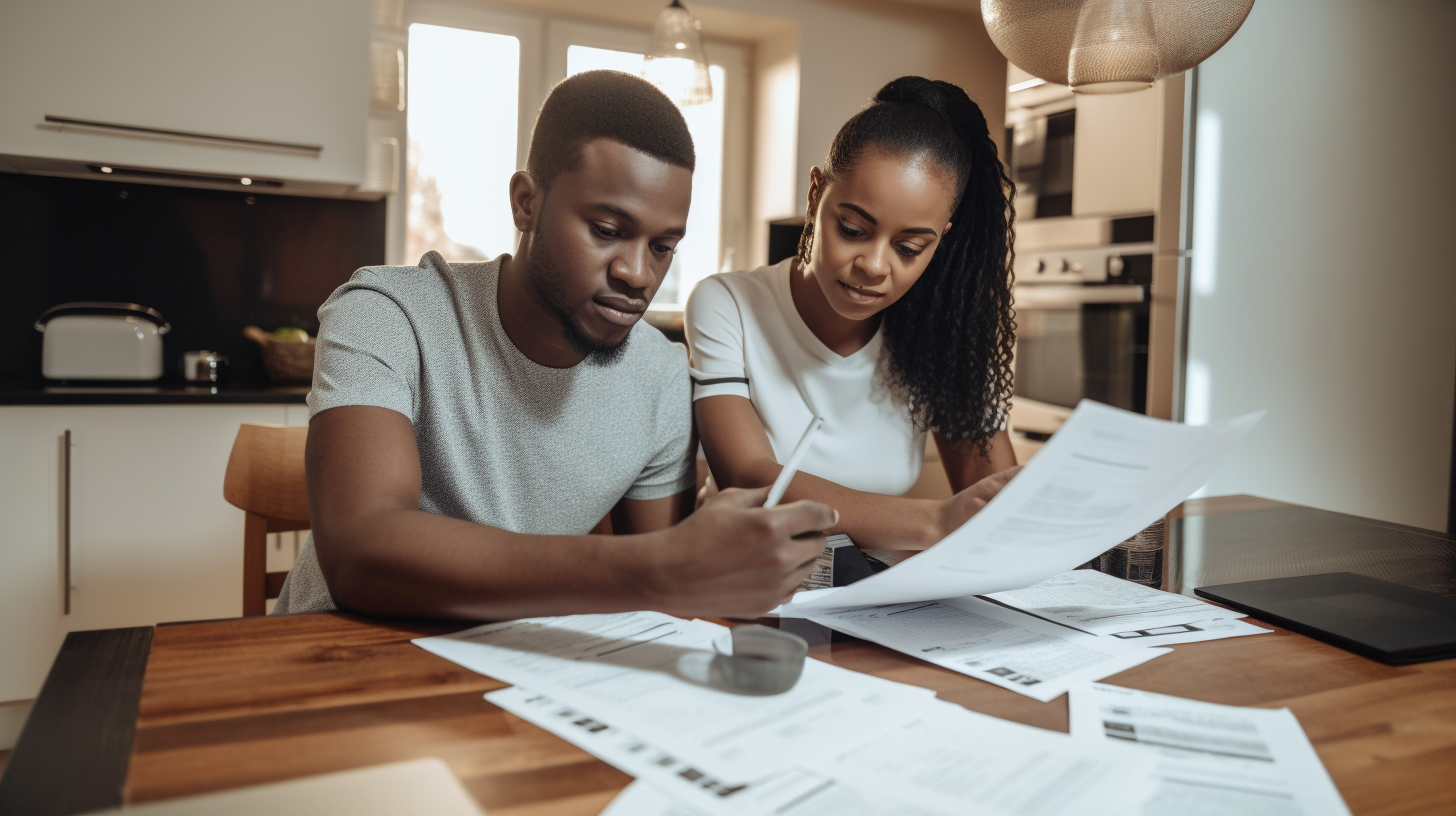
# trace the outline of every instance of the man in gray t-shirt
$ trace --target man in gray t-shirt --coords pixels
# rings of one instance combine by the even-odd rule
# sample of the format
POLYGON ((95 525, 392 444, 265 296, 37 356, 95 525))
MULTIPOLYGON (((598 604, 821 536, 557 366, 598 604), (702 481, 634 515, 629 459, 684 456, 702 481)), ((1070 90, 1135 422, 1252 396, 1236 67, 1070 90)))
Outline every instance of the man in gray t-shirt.
POLYGON ((515 223, 523 235, 518 253, 484 263, 451 264, 431 251, 416 266, 362 268, 322 306, 307 455, 312 536, 285 584, 274 614, 343 609, 376 614, 496 618, 649 609, 688 615, 754 615, 785 598, 812 567, 835 513, 808 501, 764 510, 765 491, 726 491, 694 513, 694 444, 686 354, 639 320, 665 275, 686 222, 694 154, 685 123, 670 101, 642 79, 616 72, 588 72, 553 88, 536 122, 526 169, 512 177, 509 192, 515 223), (608 515, 616 537, 586 535, 608 515))

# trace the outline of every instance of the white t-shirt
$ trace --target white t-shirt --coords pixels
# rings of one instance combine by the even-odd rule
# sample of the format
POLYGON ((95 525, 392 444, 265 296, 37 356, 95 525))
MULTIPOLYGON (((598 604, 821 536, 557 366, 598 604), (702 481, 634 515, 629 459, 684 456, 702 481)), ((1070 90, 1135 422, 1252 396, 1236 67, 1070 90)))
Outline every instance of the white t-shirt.
POLYGON ((691 355, 694 401, 710 396, 733 395, 749 398, 761 419, 779 463, 785 461, 815 413, 825 421, 800 469, 852 489, 888 495, 902 495, 914 485, 922 469, 925 435, 915 429, 905 405, 892 397, 877 372, 883 344, 879 331, 863 349, 843 358, 823 344, 806 325, 794 305, 790 290, 791 258, 773 266, 710 276, 695 288, 687 305, 685 324, 691 355))

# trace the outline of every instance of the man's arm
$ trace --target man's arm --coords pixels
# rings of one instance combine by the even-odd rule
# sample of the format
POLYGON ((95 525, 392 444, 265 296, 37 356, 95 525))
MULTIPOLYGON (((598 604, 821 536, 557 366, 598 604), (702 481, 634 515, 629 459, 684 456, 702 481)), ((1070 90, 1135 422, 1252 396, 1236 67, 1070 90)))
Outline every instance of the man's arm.
POLYGON ((325 410, 311 418, 306 457, 311 524, 320 565, 335 602, 342 608, 369 614, 494 619, 647 609, 694 616, 757 616, 788 597, 812 566, 824 542, 818 531, 833 525, 836 516, 828 506, 805 502, 762 510, 766 490, 727 492, 679 525, 650 532, 617 536, 535 536, 515 533, 418 510, 422 474, 410 419, 393 410, 351 405, 325 410))

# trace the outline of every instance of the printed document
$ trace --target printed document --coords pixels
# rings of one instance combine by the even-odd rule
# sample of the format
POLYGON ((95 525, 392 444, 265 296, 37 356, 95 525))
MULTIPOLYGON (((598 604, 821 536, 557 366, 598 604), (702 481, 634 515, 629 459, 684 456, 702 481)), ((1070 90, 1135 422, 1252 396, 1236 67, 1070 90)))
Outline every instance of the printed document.
POLYGON ((965 816, 1110 816, 1135 812, 1147 792, 1154 759, 1134 750, 1085 745, 1065 735, 997 720, 930 697, 917 697, 902 707, 900 721, 887 727, 873 722, 833 749, 815 751, 748 781, 734 781, 711 767, 638 736, 606 714, 591 714, 520 687, 489 692, 485 699, 561 737, 631 775, 655 790, 627 790, 613 812, 667 816, 734 816, 739 813, 784 816, 965 816))
POLYGON ((474 671, 539 692, 570 706, 616 719, 636 735, 741 779, 752 779, 789 766, 803 754, 829 750, 884 718, 897 722, 906 703, 935 697, 933 691, 877 678, 809 659, 796 686, 786 693, 769 696, 745 696, 713 688, 708 674, 716 640, 727 641, 728 628, 703 621, 687 621, 655 612, 525 619, 488 624, 455 634, 414 640, 417 645, 474 671))
MULTIPOLYGON (((1092 570, 1071 570, 1027 588, 997 593, 985 597, 1042 618, 1094 634, 1130 640, 1173 634, 1179 625, 1195 622, 1242 618, 1243 614, 1179 594, 1158 590, 1092 570)), ((1246 630, 1238 627, 1219 627, 1227 637, 1271 631, 1250 626, 1246 630)), ((1188 628, 1183 631, 1190 634, 1208 630, 1188 628)), ((1206 636, 1195 638, 1201 640, 1214 639, 1206 636)))
POLYGON ((518 686, 487 693, 484 699, 562 738, 637 779, 603 812, 647 816, 724 816, 748 813, 778 814, 782 816, 939 816, 938 812, 905 807, 893 800, 876 802, 833 779, 790 766, 749 781, 722 780, 690 760, 617 727, 604 715, 595 716, 518 686))
POLYGON ((1069 698, 1072 737, 1091 743, 1137 745, 1158 759, 1153 793, 1141 810, 1142 816, 1346 816, 1350 813, 1294 715, 1287 709, 1274 710, 1220 705, 1100 684, 1073 689, 1069 698))
POLYGON ((1222 617, 1242 617, 1241 613, 1233 612, 1184 595, 1165 592, 1089 569, 1067 571, 1027 588, 996 593, 986 596, 996 601, 1039 617, 1099 635, 1167 624, 1222 617))
POLYGON ((1122 816, 1137 812, 1147 793, 1154 762, 1135 751, 1117 750, 1120 746, 1080 745, 1068 736, 983 715, 943 701, 931 700, 923 704, 931 713, 890 733, 865 734, 833 751, 804 758, 805 768, 838 778, 861 789, 890 795, 909 806, 955 814, 1016 814, 1022 816, 1122 816))
POLYGON ((812 621, 1045 702, 1060 696, 1073 686, 1104 678, 1155 658, 1168 650, 1139 648, 1059 626, 977 598, 957 599, 838 610, 809 615, 812 621))
POLYGON ((1198 427, 1162 421, 1085 400, 1034 459, 978 514, 937 544, 913 558, 849 586, 801 592, 777 610, 780 615, 803 617, 808 611, 965 597, 1028 587, 1085 562, 1141 531, 1204 484, 1234 445, 1258 420, 1263 412, 1198 427))

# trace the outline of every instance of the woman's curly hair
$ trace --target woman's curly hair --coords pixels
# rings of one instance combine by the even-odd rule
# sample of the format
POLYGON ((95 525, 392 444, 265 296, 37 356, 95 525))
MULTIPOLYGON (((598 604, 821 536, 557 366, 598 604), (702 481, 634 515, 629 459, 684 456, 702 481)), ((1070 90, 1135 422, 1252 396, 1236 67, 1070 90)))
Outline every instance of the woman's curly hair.
MULTIPOLYGON (((931 156, 954 179, 957 199, 951 226, 920 279, 884 313, 882 369, 892 393, 906 404, 917 428, 934 431, 950 442, 972 440, 987 457, 991 438, 1004 424, 1013 387, 1012 352, 1016 327, 1011 296, 1014 185, 1006 175, 983 113, 960 87, 947 82, 909 76, 894 80, 875 93, 871 105, 850 119, 836 135, 822 170, 826 183, 853 168, 867 148, 886 150, 895 154, 931 156)), ((814 200, 800 243, 800 262, 808 263, 814 238, 814 200)))

